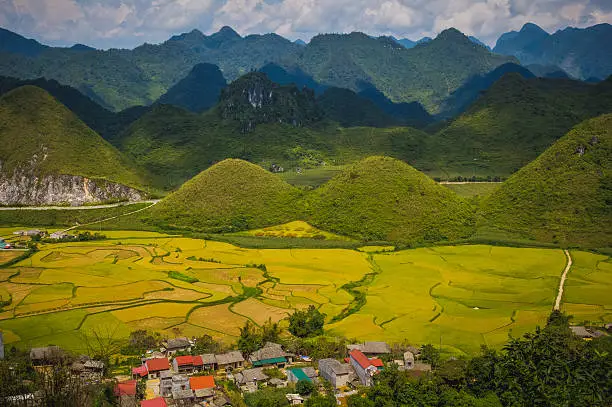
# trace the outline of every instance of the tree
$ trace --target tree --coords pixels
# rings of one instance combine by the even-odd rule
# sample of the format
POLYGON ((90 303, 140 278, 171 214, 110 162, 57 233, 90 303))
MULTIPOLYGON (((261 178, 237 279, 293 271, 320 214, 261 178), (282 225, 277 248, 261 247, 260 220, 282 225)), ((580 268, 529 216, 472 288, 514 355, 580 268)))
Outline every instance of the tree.
POLYGON ((315 391, 315 386, 312 382, 312 381, 304 379, 300 379, 296 384, 296 390, 301 396, 305 396, 309 395, 315 391))
POLYGON ((322 313, 311 304, 306 311, 295 311, 289 318, 289 331, 294 335, 301 338, 319 335, 323 334, 323 328, 326 315, 322 313))
POLYGON ((221 353, 223 350, 223 345, 215 340, 209 335, 203 335, 203 336, 196 338, 195 345, 192 350, 192 353, 197 355, 201 354, 212 353, 221 353))
POLYGON ((440 351, 430 344, 426 344, 421 347, 421 351, 420 358, 423 361, 432 365, 432 367, 437 367, 439 363, 440 357, 440 351))
POLYGON ((269 318, 262 327, 262 343, 271 342, 278 342, 282 331, 278 323, 274 322, 269 318))
POLYGON ((247 320, 243 328, 240 328, 240 336, 238 340, 238 349, 247 357, 261 347, 262 343, 262 339, 261 335, 258 331, 257 327, 249 320, 247 320))

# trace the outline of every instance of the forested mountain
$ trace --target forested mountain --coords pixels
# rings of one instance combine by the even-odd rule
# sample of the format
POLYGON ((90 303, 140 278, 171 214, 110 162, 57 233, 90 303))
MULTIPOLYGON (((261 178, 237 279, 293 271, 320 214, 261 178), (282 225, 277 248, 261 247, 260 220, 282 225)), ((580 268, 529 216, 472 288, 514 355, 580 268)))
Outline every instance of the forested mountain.
POLYGON ((36 56, 48 48, 47 46, 41 44, 37 41, 32 39, 28 39, 24 37, 5 29, 0 28, 0 55, 3 53, 11 53, 29 56, 36 56))
POLYGON ((447 175, 506 176, 516 171, 534 159, 575 125, 586 119, 612 111, 612 77, 602 83, 594 84, 565 79, 525 78, 518 73, 509 73, 502 77, 464 112, 428 140, 427 151, 415 165, 420 169, 433 174, 447 175))
POLYGON ((571 242, 593 247, 602 247, 610 244, 612 237, 608 225, 612 224, 612 213, 610 209, 612 202, 612 114, 607 114, 584 122, 577 126, 531 163, 512 176, 484 203, 483 216, 483 223, 489 226, 495 227, 537 240, 566 244, 571 242))
MULTIPOLYGON (((373 86, 394 102, 419 102, 431 112, 437 112, 442 101, 467 78, 487 72, 513 59, 492 54, 455 30, 448 30, 440 34, 436 39, 409 50, 387 37, 373 38, 361 33, 342 35, 319 35, 304 46, 296 44, 275 34, 241 36, 227 26, 217 33, 207 36, 196 30, 176 36, 159 45, 144 44, 132 50, 95 50, 45 47, 34 52, 22 53, 6 53, 0 60, 0 74, 25 79, 45 77, 75 88, 111 110, 121 110, 134 105, 147 105, 154 102, 188 74, 198 63, 210 63, 218 66, 227 80, 231 81, 242 75, 272 63, 282 67, 289 72, 303 72, 321 85, 348 88, 359 92, 363 83, 373 86)), ((15 34, 8 43, 17 44, 27 40, 15 34)), ((3 49, 15 49, 16 45, 7 46, 3 49)))
POLYGON ((5 77, 0 77, 0 95, 22 86, 31 85, 45 90, 74 113, 88 126, 107 140, 111 140, 146 112, 150 108, 142 106, 133 107, 120 112, 115 113, 104 108, 94 101, 77 90, 69 86, 63 85, 54 80, 48 80, 41 78, 30 80, 20 80, 15 78, 5 77))
POLYGON ((557 66, 572 76, 579 79, 597 78, 604 79, 612 73, 612 54, 609 50, 609 44, 612 39, 612 24, 600 24, 582 29, 570 27, 556 32, 550 35, 535 24, 528 23, 518 32, 506 33, 500 37, 494 49, 496 53, 516 56, 523 65, 537 64, 557 66))
POLYGON ((321 96, 317 98, 317 102, 324 115, 329 119, 336 122, 345 127, 361 126, 382 127, 396 126, 401 124, 400 120, 389 115, 378 107, 374 102, 357 94, 352 90, 340 88, 329 87, 321 96))
POLYGON ((163 95, 158 99, 157 103, 174 105, 184 108, 193 112, 201 112, 209 109, 217 103, 222 91, 227 85, 226 81, 218 67, 215 65, 202 63, 195 66, 188 75, 173 86, 163 95))

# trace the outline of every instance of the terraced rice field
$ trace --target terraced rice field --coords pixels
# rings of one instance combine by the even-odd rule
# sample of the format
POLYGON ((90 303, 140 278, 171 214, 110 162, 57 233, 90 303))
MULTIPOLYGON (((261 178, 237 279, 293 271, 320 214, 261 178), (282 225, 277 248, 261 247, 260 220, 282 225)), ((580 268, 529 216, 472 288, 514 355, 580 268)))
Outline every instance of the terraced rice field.
MULTIPOLYGON (((314 305, 327 314, 327 331, 354 338, 441 344, 455 353, 476 352, 481 344, 501 345, 510 333, 518 335, 544 322, 552 307, 565 258, 561 250, 508 248, 485 246, 442 247, 388 252, 393 248, 327 249, 246 249, 223 243, 145 232, 106 232, 108 240, 77 243, 43 244, 34 256, 0 270, 0 327, 7 343, 23 347, 56 344, 77 351, 83 349, 83 338, 101 330, 123 338, 135 329, 152 329, 169 336, 209 334, 228 343, 236 340, 240 328, 248 319, 260 325, 268 320, 279 321, 295 310, 314 305), (367 300, 362 307, 356 307, 355 297, 361 291, 367 300), (354 291, 350 292, 344 286, 350 282, 354 291)), ((612 268, 608 257, 573 251, 576 267, 570 274, 565 306, 585 318, 609 318, 610 303, 606 302, 612 268)))

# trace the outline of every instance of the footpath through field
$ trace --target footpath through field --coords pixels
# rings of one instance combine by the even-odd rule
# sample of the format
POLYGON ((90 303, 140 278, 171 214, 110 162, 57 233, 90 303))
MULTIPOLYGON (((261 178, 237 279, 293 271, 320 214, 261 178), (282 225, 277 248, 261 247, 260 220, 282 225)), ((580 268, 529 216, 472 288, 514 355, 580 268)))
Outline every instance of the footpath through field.
POLYGON ((558 293, 553 310, 559 310, 563 294, 565 281, 566 281, 567 275, 572 265, 572 259, 570 254, 568 250, 564 250, 564 252, 567 258, 567 264, 562 275, 560 282, 558 293))
POLYGON ((66 229, 61 231, 63 233, 67 232, 71 230, 100 223, 106 222, 112 220, 122 217, 131 215, 148 209, 157 204, 161 200, 155 200, 153 201, 147 201, 151 203, 151 204, 143 208, 130 212, 103 219, 88 223, 84 224, 79 224, 66 229))
POLYGON ((25 210, 84 210, 101 209, 140 204, 147 203, 156 204, 160 200, 143 200, 145 201, 122 202, 111 204, 98 205, 82 206, 34 206, 12 207, 0 207, 0 211, 25 210))

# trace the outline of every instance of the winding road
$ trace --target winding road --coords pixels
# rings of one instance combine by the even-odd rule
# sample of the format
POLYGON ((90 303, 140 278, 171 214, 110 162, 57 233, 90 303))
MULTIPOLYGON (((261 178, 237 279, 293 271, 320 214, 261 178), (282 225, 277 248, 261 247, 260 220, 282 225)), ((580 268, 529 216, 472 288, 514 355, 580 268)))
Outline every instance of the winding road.
POLYGON ((100 205, 78 206, 32 206, 10 207, 0 207, 0 211, 25 210, 88 210, 97 209, 112 208, 116 207, 147 203, 156 204, 160 200, 144 200, 146 201, 141 201, 121 202, 117 203, 100 205))
POLYGON ((96 224, 105 222, 122 217, 127 216, 141 212, 148 209, 157 204, 161 200, 154 200, 150 201, 142 201, 136 203, 143 203, 147 202, 151 203, 151 204, 143 208, 130 212, 114 216, 96 221, 83 224, 78 224, 67 229, 60 231, 64 233, 78 228, 79 228, 96 224))
POLYGON ((559 310, 560 308, 562 298, 564 289, 564 287, 568 272, 569 272, 573 262, 570 254, 568 250, 563 250, 567 258, 567 264, 561 277, 558 293, 554 306, 553 310, 559 310))

